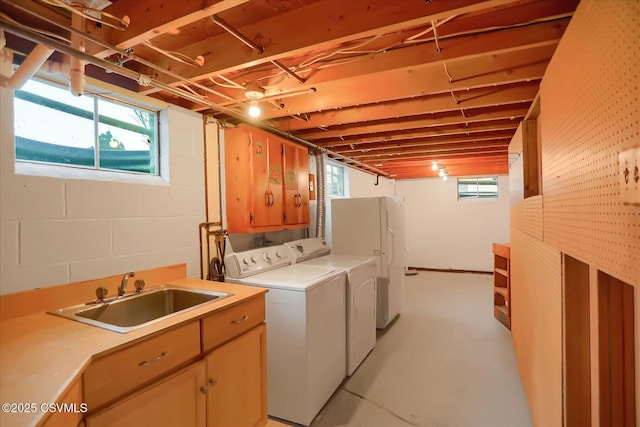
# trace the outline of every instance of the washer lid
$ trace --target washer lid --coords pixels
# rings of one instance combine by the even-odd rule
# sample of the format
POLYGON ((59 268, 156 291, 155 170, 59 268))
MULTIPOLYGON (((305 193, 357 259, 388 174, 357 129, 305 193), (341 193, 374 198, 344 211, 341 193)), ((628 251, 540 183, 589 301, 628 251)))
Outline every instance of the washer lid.
POLYGON ((268 288, 281 289, 297 291, 306 291, 327 281, 332 279, 343 272, 335 268, 311 265, 299 264, 295 264, 238 280, 236 283, 242 283, 260 286, 268 288))

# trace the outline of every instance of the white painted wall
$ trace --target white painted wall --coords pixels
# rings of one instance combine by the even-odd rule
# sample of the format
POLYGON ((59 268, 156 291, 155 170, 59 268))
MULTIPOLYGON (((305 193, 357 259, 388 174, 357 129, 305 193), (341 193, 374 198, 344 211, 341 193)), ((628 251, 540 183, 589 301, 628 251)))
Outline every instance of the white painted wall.
MULTIPOLYGON (((116 182, 123 174, 78 170, 74 179, 18 174, 14 167, 13 118, 13 92, 4 88, 0 88, 0 295, 31 289, 86 280, 160 266, 186 262, 188 275, 199 276, 199 249, 198 224, 205 221, 204 173, 203 166, 204 137, 202 115, 172 106, 160 114, 160 136, 163 148, 161 162, 163 177, 131 177, 125 182, 116 182)), ((48 174, 59 174, 61 167, 48 168, 48 174)), ((40 173, 27 166, 28 173, 40 173)))
POLYGON ((396 181, 391 179, 380 177, 378 181, 378 185, 375 185, 376 180, 375 176, 350 167, 349 172, 349 197, 370 197, 391 196, 395 196, 396 188, 395 190, 396 181))
MULTIPOLYGON (((347 188, 347 192, 346 196, 354 198, 361 197, 395 196, 395 181, 380 177, 378 181, 378 185, 375 185, 376 177, 372 175, 353 168, 347 168, 345 180, 347 188)), ((331 246, 331 235, 332 231, 331 222, 331 201, 336 196, 328 196, 326 199, 327 204, 326 209, 325 234, 325 239, 331 246)), ((314 201, 311 205, 311 222, 310 235, 315 237, 316 209, 317 203, 314 201)))
POLYGON ((499 199, 457 200, 457 181, 454 177, 446 181, 436 178, 431 179, 401 180, 396 181, 397 196, 405 198, 406 204, 407 232, 407 243, 409 254, 408 265, 413 267, 486 271, 493 271, 492 242, 509 242, 509 176, 499 176, 499 199))

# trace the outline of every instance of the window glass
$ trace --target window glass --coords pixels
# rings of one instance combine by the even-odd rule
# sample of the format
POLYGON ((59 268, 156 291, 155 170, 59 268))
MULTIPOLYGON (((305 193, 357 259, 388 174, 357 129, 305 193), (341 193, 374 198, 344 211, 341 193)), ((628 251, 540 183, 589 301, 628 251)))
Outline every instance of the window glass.
POLYGON ((155 112, 108 100, 90 94, 74 97, 68 89, 33 80, 29 80, 22 89, 14 92, 14 113, 15 148, 16 160, 40 162, 151 174, 158 175, 157 160, 157 113, 155 112))
POLYGON ((498 198, 498 177, 475 177, 473 178, 458 178, 458 199, 481 198, 498 198))
POLYGON ((331 164, 326 164, 326 181, 327 195, 338 196, 345 196, 344 181, 344 167, 331 164))

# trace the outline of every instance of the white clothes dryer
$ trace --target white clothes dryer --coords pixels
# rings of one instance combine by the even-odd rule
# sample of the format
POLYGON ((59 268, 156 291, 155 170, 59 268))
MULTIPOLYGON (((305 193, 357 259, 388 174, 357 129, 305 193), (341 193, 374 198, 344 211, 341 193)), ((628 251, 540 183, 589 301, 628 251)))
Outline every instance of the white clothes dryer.
POLYGON ((229 283, 269 288, 266 297, 268 412, 271 416, 308 426, 345 377, 346 363, 344 356, 346 343, 345 309, 346 305, 345 286, 346 279, 343 271, 332 267, 309 265, 290 265, 290 255, 284 246, 272 246, 229 255, 224 259, 229 283))
POLYGON ((376 338, 376 291, 377 257, 370 258, 350 255, 330 254, 330 249, 321 238, 309 238, 285 243, 297 265, 312 265, 330 268, 337 268, 345 272, 347 277, 346 290, 346 356, 347 376, 351 376, 375 346, 376 338))

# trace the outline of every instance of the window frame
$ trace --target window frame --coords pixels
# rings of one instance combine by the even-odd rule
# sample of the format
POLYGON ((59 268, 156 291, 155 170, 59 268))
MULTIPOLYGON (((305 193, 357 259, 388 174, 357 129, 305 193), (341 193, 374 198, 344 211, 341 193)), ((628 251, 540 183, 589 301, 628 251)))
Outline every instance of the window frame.
POLYGON ((337 164, 332 162, 325 162, 325 169, 326 195, 329 197, 348 197, 347 191, 346 168, 344 165, 337 164), (334 176, 338 176, 333 173, 329 170, 341 170, 341 178, 340 176, 341 184, 342 194, 336 194, 329 190, 331 188, 330 184, 331 180, 329 175, 334 176))
MULTIPOLYGON (((457 178, 456 184, 457 198, 458 201, 463 200, 472 200, 495 199, 499 199, 499 176, 490 176, 462 177, 457 178), (461 196, 460 186, 462 181, 470 181, 475 180, 476 189, 475 196, 471 195, 461 196), (495 194, 481 195, 480 187, 481 185, 480 181, 488 179, 495 179, 495 194)), ((466 194, 471 192, 462 192, 466 194)), ((472 184, 466 184, 469 185, 474 185, 472 184)))
MULTIPOLYGON (((100 87, 93 87, 88 85, 85 89, 83 96, 90 98, 93 107, 91 111, 93 124, 93 166, 74 163, 52 162, 17 158, 16 151, 18 137, 14 129, 13 142, 13 149, 15 169, 17 173, 23 172, 29 175, 40 175, 36 170, 41 169, 44 175, 50 175, 75 177, 79 172, 81 176, 91 176, 86 174, 102 174, 106 175, 115 174, 126 180, 126 176, 156 179, 162 177, 163 171, 161 156, 162 155, 161 132, 160 127, 162 107, 144 102, 136 102, 123 95, 119 96, 109 89, 100 87), (149 154, 151 162, 149 166, 149 172, 137 170, 120 169, 107 166, 101 166, 100 132, 98 130, 101 125, 105 125, 142 134, 149 136, 149 154), (154 116, 154 122, 148 133, 143 131, 143 126, 130 124, 107 114, 101 114, 98 105, 102 102, 113 104, 119 107, 124 107, 142 111, 154 116), (141 128, 133 130, 129 128, 141 128), (56 170, 60 172, 51 172, 56 170)), ((29 99, 17 95, 19 89, 15 89, 13 94, 14 106, 14 117, 13 122, 15 127, 15 101, 19 99, 39 105, 44 105, 34 100, 39 97, 51 102, 44 107, 67 114, 77 115, 56 107, 55 104, 64 104, 50 97, 23 91, 29 99)), ((68 90, 65 84, 57 79, 36 74, 30 80, 62 90, 68 90)), ((36 141, 45 143, 49 141, 36 141)))

